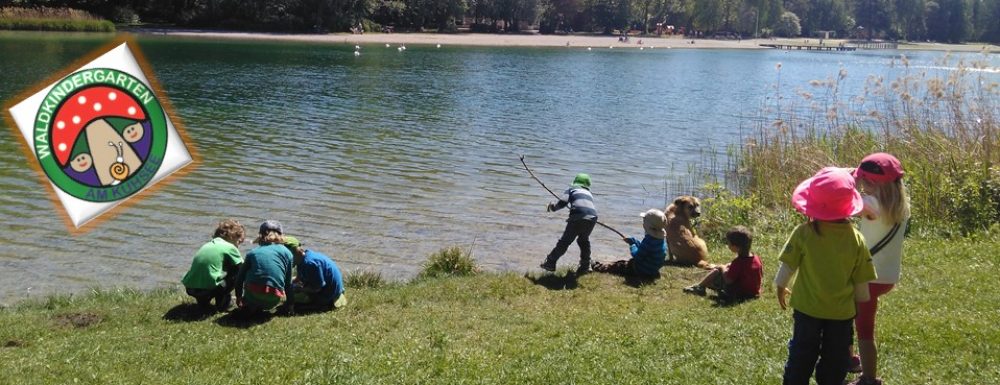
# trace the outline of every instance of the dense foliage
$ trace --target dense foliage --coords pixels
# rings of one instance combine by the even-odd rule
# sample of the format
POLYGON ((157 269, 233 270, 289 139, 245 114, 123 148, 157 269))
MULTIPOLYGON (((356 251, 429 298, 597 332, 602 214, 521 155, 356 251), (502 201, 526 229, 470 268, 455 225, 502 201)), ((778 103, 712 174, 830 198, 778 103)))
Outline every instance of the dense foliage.
POLYGON ((266 0, 158 0, 148 1, 126 0, 0 0, 0 6, 34 7, 39 6, 75 8, 91 12, 119 23, 152 22, 194 27, 259 30, 343 32, 359 28, 369 31, 383 29, 456 31, 459 26, 468 26, 472 31, 487 32, 518 31, 536 27, 543 33, 594 32, 608 33, 629 29, 647 33, 668 32, 724 37, 766 35, 771 31, 789 32, 789 12, 799 20, 801 36, 813 37, 830 31, 831 37, 903 39, 914 41, 931 40, 945 42, 980 41, 1000 42, 1000 1, 992 0, 266 0))

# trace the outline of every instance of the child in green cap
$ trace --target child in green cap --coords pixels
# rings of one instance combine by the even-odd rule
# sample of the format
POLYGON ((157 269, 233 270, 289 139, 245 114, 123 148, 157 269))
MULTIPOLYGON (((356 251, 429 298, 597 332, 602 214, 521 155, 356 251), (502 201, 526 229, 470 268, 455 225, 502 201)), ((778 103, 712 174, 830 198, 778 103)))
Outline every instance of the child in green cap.
POLYGON ((293 261, 297 274, 293 281, 295 289, 294 301, 298 310, 303 311, 317 310, 326 311, 345 306, 347 301, 341 272, 334 261, 324 254, 304 248, 302 244, 297 238, 290 236, 284 236, 285 246, 293 253, 293 261))
POLYGON ((590 191, 591 179, 589 175, 584 173, 579 173, 560 199, 547 205, 548 213, 570 206, 569 217, 563 234, 540 267, 548 271, 555 271, 557 261, 567 250, 570 244, 575 240, 580 249, 580 262, 577 272, 584 273, 590 271, 590 247, 589 236, 594 228, 598 219, 593 196, 590 191))

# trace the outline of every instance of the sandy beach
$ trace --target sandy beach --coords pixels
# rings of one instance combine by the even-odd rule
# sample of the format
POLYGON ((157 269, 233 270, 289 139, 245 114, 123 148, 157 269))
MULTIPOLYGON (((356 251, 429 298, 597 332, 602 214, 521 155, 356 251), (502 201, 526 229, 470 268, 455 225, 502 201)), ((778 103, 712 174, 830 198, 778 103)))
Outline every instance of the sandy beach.
MULTIPOLYGON (((254 40, 295 41, 340 44, 386 44, 488 46, 550 47, 605 48, 640 48, 699 49, 771 49, 760 45, 777 43, 817 45, 817 39, 750 39, 738 40, 686 39, 681 36, 663 37, 632 37, 629 42, 619 42, 617 36, 586 35, 490 34, 470 34, 402 33, 385 34, 381 33, 353 34, 343 33, 321 34, 294 34, 182 30, 147 30, 142 29, 133 31, 140 34, 254 40)), ((970 52, 982 52, 1000 53, 1000 46, 994 45, 980 44, 900 43, 899 50, 920 50, 970 52)), ((830 39, 825 42, 827 46, 836 46, 845 40, 830 39)))

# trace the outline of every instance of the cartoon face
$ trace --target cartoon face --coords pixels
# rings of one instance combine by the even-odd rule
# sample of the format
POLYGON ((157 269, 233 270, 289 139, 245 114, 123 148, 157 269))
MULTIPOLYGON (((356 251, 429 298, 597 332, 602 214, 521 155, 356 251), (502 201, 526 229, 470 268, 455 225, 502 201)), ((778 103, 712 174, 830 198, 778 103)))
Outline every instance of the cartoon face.
POLYGON ((144 134, 144 130, 143 126, 139 123, 135 123, 126 127, 123 131, 123 136, 128 143, 134 143, 138 141, 142 138, 144 134))
POLYGON ((71 160, 71 165, 72 169, 78 172, 83 172, 91 168, 93 164, 93 159, 89 153, 81 153, 71 160))

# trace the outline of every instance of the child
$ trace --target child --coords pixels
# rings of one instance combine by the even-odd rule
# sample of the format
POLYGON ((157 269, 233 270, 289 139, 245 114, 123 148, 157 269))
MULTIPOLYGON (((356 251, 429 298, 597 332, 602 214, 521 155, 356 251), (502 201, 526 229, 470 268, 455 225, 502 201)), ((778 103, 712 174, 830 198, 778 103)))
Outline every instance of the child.
POLYGON ((869 283, 870 300, 858 304, 858 314, 855 320, 861 357, 852 356, 852 365, 861 367, 852 369, 863 373, 852 383, 857 385, 878 384, 883 383, 877 376, 877 351, 874 340, 875 319, 879 297, 889 292, 899 280, 903 247, 903 234, 910 217, 909 200, 903 180, 904 172, 899 160, 888 153, 876 153, 865 157, 854 171, 855 178, 863 193, 864 208, 858 226, 868 245, 878 278, 869 283))
POLYGON ((683 289, 684 292, 703 296, 706 295, 706 288, 719 292, 720 296, 734 300, 741 300, 757 298, 760 294, 763 271, 762 262, 756 254, 751 253, 752 235, 748 229, 742 226, 735 226, 726 233, 728 248, 737 255, 729 264, 718 266, 709 273, 705 277, 700 283, 683 289))
POLYGON ((306 309, 324 311, 342 307, 348 303, 344 293, 345 289, 342 279, 342 275, 336 264, 327 256, 312 250, 305 249, 297 238, 289 236, 284 236, 285 246, 293 253, 293 261, 298 275, 293 279, 296 295, 293 299, 300 311, 306 309))
POLYGON ((591 179, 586 173, 579 173, 575 178, 571 186, 557 202, 547 204, 547 212, 560 210, 568 205, 570 209, 566 227, 563 234, 540 267, 547 271, 555 271, 557 261, 567 250, 569 246, 575 239, 580 249, 580 262, 577 272, 584 273, 590 270, 590 247, 589 236, 596 224, 598 218, 593 196, 590 191, 591 179))
POLYGON ((778 302, 782 309, 786 309, 786 297, 793 292, 790 304, 794 311, 793 317, 794 323, 793 335, 788 345, 789 354, 784 371, 784 385, 807 385, 815 369, 817 385, 842 385, 846 376, 850 357, 849 346, 853 333, 853 320, 856 310, 856 302, 868 301, 868 282, 876 278, 870 255, 862 236, 847 219, 862 210, 862 197, 855 189, 854 179, 846 170, 835 168, 826 168, 799 185, 793 193, 792 201, 796 209, 809 218, 809 222, 797 226, 787 241, 779 257, 782 263, 775 279, 778 302), (797 270, 799 276, 791 292, 786 287, 797 270))
POLYGON ((211 301, 215 299, 215 309, 219 311, 227 311, 231 303, 230 294, 233 290, 237 274, 243 261, 241 254, 237 247, 244 241, 244 227, 237 221, 233 219, 227 219, 219 222, 212 239, 203 245, 194 256, 190 268, 181 281, 185 288, 187 294, 195 298, 198 304, 203 309, 208 311, 211 307, 211 301))
POLYGON ((655 209, 651 209, 639 215, 643 220, 645 235, 641 243, 633 237, 624 240, 630 245, 631 259, 618 261, 608 264, 594 262, 593 271, 622 275, 655 278, 659 278, 659 270, 664 264, 667 251, 665 239, 665 228, 666 218, 662 211, 655 209))
POLYGON ((236 284, 237 303, 243 309, 250 312, 271 310, 284 300, 285 311, 289 314, 294 314, 294 302, 287 299, 294 297, 294 288, 292 284, 292 264, 293 256, 285 245, 281 224, 273 220, 268 220, 260 225, 258 237, 254 240, 259 246, 248 253, 237 277, 236 284))

